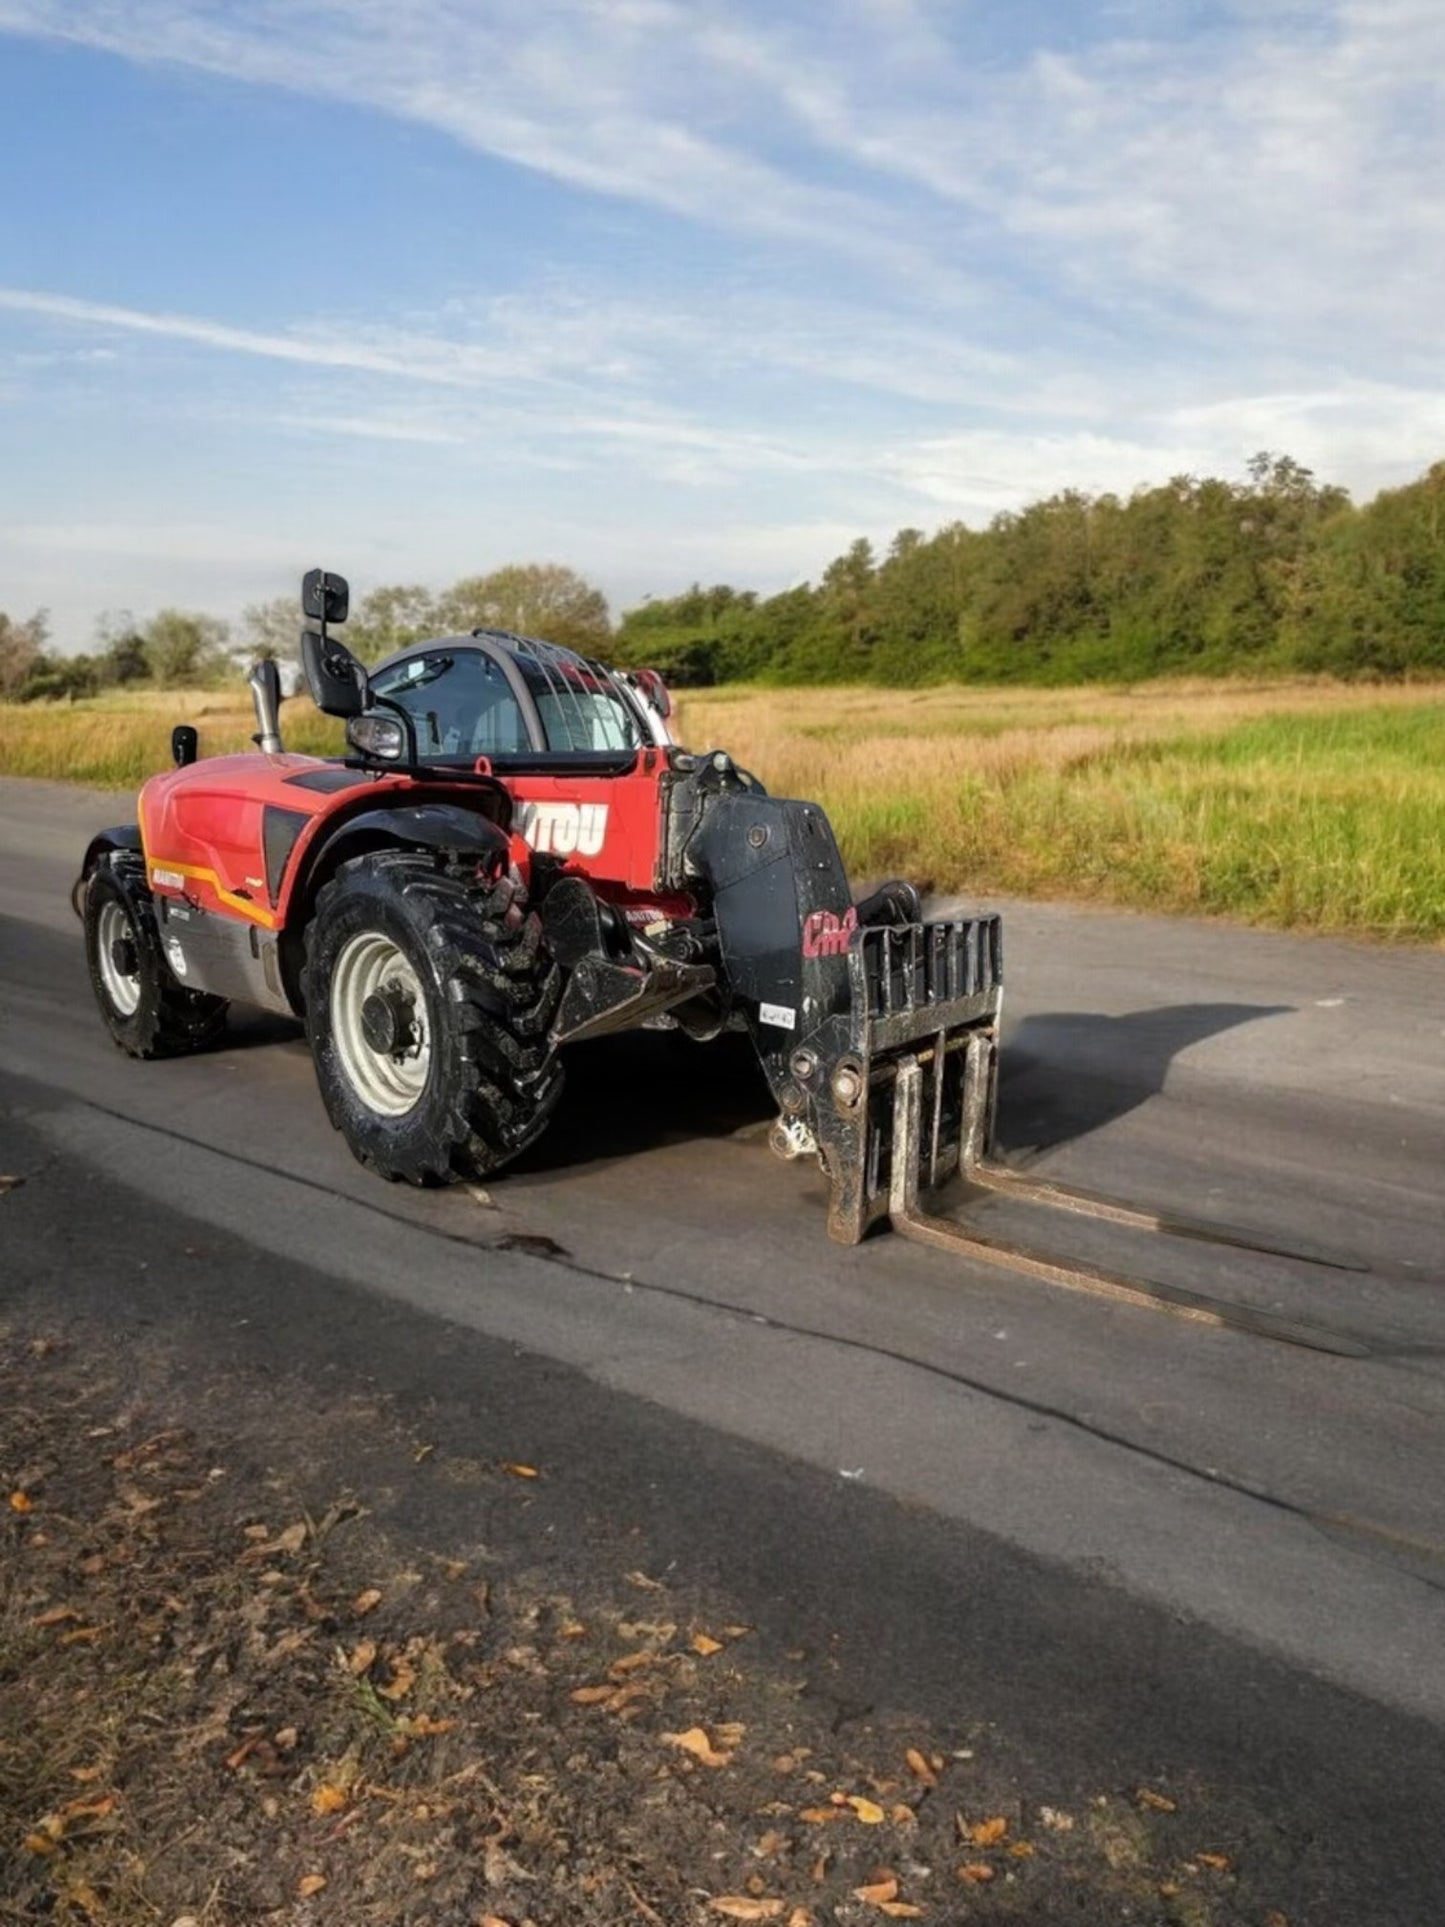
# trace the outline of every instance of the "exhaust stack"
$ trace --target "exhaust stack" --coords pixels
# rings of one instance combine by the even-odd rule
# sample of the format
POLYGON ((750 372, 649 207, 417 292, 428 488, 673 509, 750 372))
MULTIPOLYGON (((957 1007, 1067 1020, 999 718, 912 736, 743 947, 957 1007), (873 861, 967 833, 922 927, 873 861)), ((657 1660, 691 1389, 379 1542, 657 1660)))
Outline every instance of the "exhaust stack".
POLYGON ((279 729, 279 708, 282 694, 279 670, 274 659, 265 659, 254 664, 247 680, 252 693, 258 728, 252 739, 259 749, 266 753, 281 753, 284 747, 279 729))

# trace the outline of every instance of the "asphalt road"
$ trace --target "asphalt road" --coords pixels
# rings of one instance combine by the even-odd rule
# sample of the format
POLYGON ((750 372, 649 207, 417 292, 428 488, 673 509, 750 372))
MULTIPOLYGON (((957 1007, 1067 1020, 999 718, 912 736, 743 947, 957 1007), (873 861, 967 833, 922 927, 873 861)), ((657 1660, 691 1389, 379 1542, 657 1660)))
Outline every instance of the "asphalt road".
POLYGON ((183 1320, 248 1371, 325 1369, 446 1405, 460 1427, 484 1382, 489 1404, 522 1399, 540 1451, 628 1486, 657 1544, 726 1581, 779 1636, 820 1611, 846 1626, 869 1703, 966 1705, 1083 1774, 1126 1756, 1239 1786, 1310 1865, 1306 1920, 1418 1923, 1445 1918, 1445 1858, 1438 1849, 1445 1751, 1445 956, 1043 906, 1008 906, 1003 1148, 1053 1176, 1348 1253, 1368 1270, 1331 1270, 983 1206, 980 1223, 1349 1333, 1367 1355, 1340 1359, 1072 1296, 884 1236, 850 1252, 827 1243, 821 1180, 766 1150, 767 1097, 744 1057, 649 1036, 577 1052, 563 1115, 544 1146, 479 1204, 464 1191, 418 1194, 383 1185, 355 1165, 323 1116, 300 1031, 260 1017, 238 1022, 223 1049, 186 1062, 138 1066, 114 1051, 94 1014, 67 890, 87 833, 126 814, 124 800, 12 780, 0 784, 0 1160, 36 1178, 0 1229, 0 1293, 114 1322, 183 1320), (201 1273, 172 1259, 118 1272, 115 1252, 193 1250, 198 1228, 214 1256, 201 1273), (520 1235, 551 1239, 555 1254, 503 1246, 520 1235))

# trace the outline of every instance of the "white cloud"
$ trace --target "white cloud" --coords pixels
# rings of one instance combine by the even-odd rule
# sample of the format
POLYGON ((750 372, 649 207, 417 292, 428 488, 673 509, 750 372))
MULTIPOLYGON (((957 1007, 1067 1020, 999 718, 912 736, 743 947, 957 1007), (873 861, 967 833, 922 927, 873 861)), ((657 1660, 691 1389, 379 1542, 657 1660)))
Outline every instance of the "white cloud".
MULTIPOLYGON (((1239 474, 1256 448, 1280 449, 1361 494, 1420 472, 1445 444, 1436 334, 1445 290, 1445 12, 1435 0, 1114 1, 1104 9, 966 8, 945 0, 835 0, 828 8, 701 0, 129 0, 0 0, 0 27, 255 86, 314 93, 441 132, 458 146, 573 187, 570 233, 506 281, 469 296, 463 276, 408 292, 414 309, 230 319, 44 289, 0 288, 0 317, 27 340, 0 364, 0 406, 39 409, 51 357, 102 357, 66 395, 75 416, 112 403, 142 417, 306 439, 346 496, 337 535, 371 542, 380 571, 443 577, 479 522, 517 553, 549 546, 601 571, 616 600, 663 568, 772 585, 823 563, 858 534, 926 516, 986 516, 1065 486, 1123 493, 1181 471, 1239 474), (637 247, 646 214, 663 212, 705 237, 692 272, 637 247), (326 453, 322 439, 393 444, 376 462, 326 453), (613 226, 633 243, 615 259, 595 244, 613 226)), ((285 557, 266 504, 241 528, 155 535, 154 561, 189 566, 174 542, 285 557)), ((101 503, 84 552, 120 564, 101 503)))
POLYGON ((220 352, 318 367, 382 375, 406 382, 465 388, 522 380, 545 380, 561 372, 564 359, 554 342, 544 336, 530 344, 500 349, 469 341, 415 333, 384 325, 343 329, 315 325, 282 333, 260 331, 202 317, 145 311, 79 299, 59 293, 0 287, 0 310, 82 327, 179 341, 220 352))

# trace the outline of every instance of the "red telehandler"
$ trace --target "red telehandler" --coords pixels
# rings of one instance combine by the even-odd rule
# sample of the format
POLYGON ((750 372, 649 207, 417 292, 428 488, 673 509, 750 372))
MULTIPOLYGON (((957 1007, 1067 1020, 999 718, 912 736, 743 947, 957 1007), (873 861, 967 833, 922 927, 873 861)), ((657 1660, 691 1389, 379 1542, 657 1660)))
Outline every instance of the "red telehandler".
POLYGON ((369 670, 335 636, 349 603, 344 578, 315 569, 303 581, 302 665, 316 706, 345 721, 349 754, 333 761, 284 751, 277 665, 264 661, 250 674, 258 721, 255 753, 198 759, 195 729, 174 730, 173 768, 144 783, 135 821, 92 838, 75 889, 95 996, 114 1042, 137 1058, 194 1052, 217 1038, 232 1000, 303 1019, 326 1112, 358 1159, 385 1177, 427 1185, 496 1172, 540 1138, 558 1103, 570 1044, 643 1025, 670 1025, 703 1042, 736 1028, 750 1035, 779 1112, 769 1141, 783 1157, 816 1156, 830 1184, 829 1234, 850 1245, 885 1217, 906 1234, 1048 1280, 1330 1350, 1355 1349, 1334 1335, 1165 1286, 1043 1256, 924 1210, 920 1198, 953 1180, 1133 1225, 1277 1252, 1245 1235, 1167 1218, 1034 1179, 990 1162, 1002 979, 1000 919, 993 915, 924 921, 916 889, 894 881, 855 903, 828 820, 817 804, 774 798, 723 750, 694 754, 671 740, 667 691, 653 673, 623 674, 554 644, 488 629, 412 645, 369 670))

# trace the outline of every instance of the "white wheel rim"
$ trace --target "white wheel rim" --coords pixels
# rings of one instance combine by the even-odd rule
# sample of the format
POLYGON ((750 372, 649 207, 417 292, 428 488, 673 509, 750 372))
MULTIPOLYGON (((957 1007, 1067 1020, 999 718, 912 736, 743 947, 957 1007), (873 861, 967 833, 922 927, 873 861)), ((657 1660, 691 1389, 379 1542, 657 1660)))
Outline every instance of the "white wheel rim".
POLYGON ((350 938, 340 951, 333 971, 330 1002, 332 1034, 339 1063, 358 1097, 375 1114, 398 1118, 410 1111, 422 1096, 430 1072, 431 1050, 424 994, 420 980, 403 951, 385 935, 371 930, 350 938), (396 1052, 379 1051, 365 1039, 361 1014, 368 998, 388 990, 400 992, 411 1004, 413 1036, 396 1052))
POLYGON ((127 1018, 135 1013, 140 1005, 142 989, 139 967, 132 973, 123 972, 116 960, 116 948, 124 942, 135 948, 135 933, 123 907, 116 901, 107 901, 100 908, 96 929, 97 966, 107 999, 120 1017, 127 1018))

